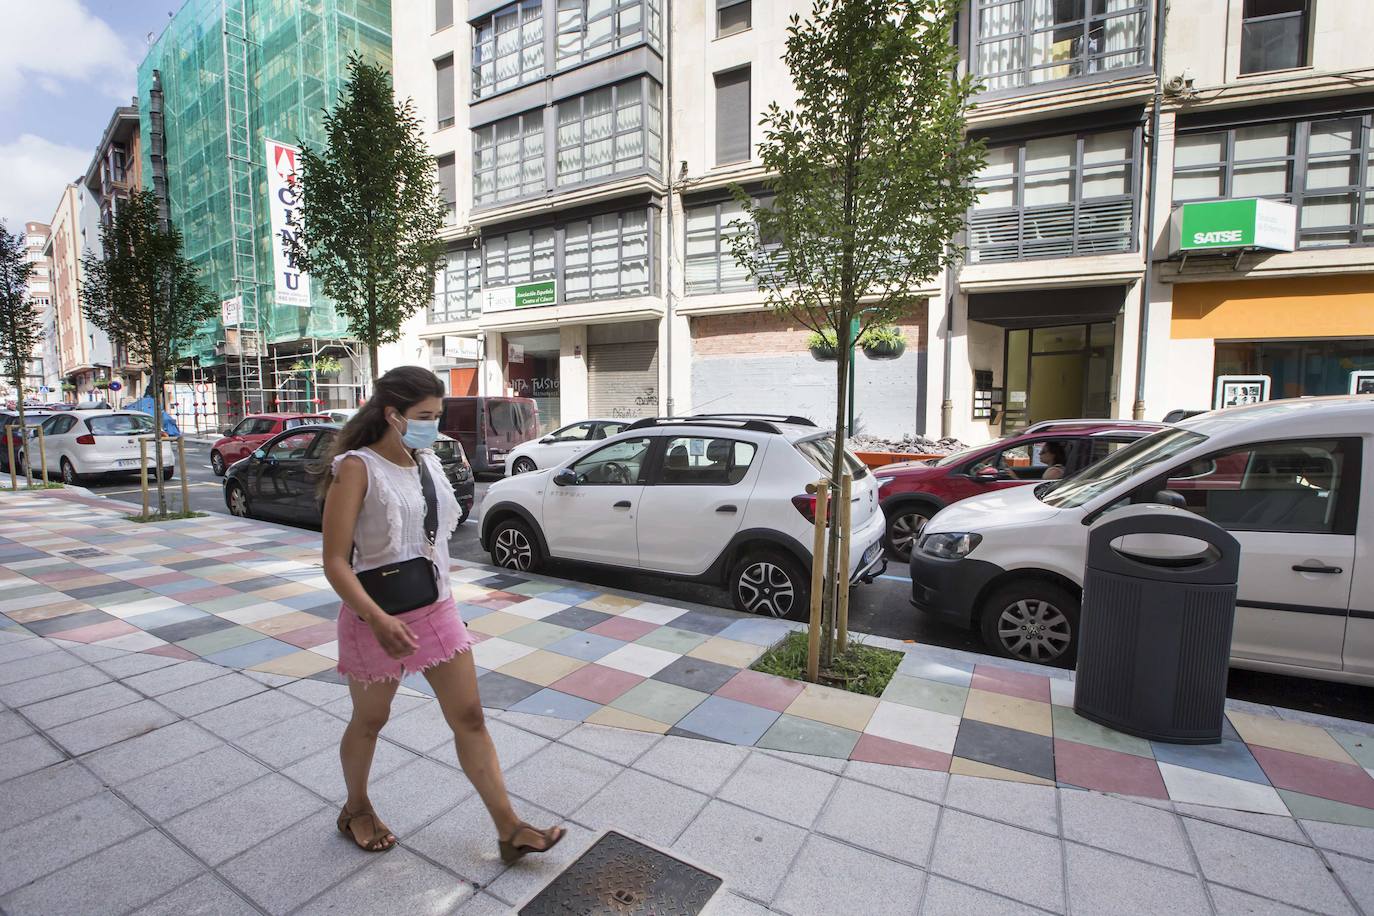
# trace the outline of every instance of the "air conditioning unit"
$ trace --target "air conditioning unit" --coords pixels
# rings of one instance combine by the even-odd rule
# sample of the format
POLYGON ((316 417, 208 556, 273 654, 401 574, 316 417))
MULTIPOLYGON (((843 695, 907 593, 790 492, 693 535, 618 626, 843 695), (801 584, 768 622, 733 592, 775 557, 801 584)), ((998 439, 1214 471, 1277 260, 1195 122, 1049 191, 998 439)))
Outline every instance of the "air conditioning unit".
POLYGON ((1165 81, 1163 89, 1165 94, 1172 97, 1193 98, 1197 93, 1194 84, 1194 77, 1191 69, 1184 69, 1182 72, 1169 78, 1165 81))

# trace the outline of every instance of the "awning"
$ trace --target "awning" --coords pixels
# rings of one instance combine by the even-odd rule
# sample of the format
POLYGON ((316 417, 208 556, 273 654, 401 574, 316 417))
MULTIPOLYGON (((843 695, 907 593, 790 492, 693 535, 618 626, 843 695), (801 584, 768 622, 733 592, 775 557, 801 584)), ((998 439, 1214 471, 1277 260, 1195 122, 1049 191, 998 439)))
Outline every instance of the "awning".
POLYGON ((1123 307, 1128 286, 1099 286, 972 294, 968 298, 968 319, 1007 328, 1037 327, 1113 320, 1123 307))

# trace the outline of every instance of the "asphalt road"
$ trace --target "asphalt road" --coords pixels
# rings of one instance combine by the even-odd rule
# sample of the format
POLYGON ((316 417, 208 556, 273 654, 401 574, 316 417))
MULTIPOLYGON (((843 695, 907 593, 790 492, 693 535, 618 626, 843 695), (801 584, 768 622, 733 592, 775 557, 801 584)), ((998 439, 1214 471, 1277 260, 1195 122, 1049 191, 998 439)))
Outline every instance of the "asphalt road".
MULTIPOLYGON (((926 619, 909 605, 910 581, 905 569, 896 563, 874 584, 856 587, 851 595, 850 622, 852 631, 976 652, 986 652, 980 638, 973 633, 926 619)), ((1374 723, 1374 688, 1232 669, 1228 681, 1228 697, 1374 723)), ((645 575, 560 562, 544 570, 550 575, 598 586, 633 591, 663 598, 721 607, 731 607, 726 590, 708 585, 681 582, 645 575)), ((227 513, 220 479, 209 469, 209 444, 187 444, 191 505, 197 511, 227 513)), ((474 515, 450 540, 451 557, 489 564, 490 559, 477 542, 481 502, 490 483, 479 481, 474 515)), ((142 498, 137 479, 125 478, 86 483, 92 491, 137 505, 142 498)), ((169 500, 180 506, 180 475, 168 484, 169 500)))

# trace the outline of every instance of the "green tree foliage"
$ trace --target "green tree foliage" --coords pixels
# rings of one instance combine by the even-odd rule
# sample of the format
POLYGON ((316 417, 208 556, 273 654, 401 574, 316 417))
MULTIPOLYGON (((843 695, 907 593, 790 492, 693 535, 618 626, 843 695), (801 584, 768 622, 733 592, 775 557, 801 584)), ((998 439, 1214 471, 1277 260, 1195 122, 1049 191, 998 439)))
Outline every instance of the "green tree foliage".
POLYGON ((160 470, 164 465, 161 433, 166 373, 174 370, 180 349, 188 344, 199 323, 217 315, 218 304, 201 281, 197 267, 182 255, 182 236, 176 228, 160 222, 155 194, 139 189, 119 208, 113 219, 100 228, 102 255, 87 251, 82 258, 83 276, 80 291, 84 314, 90 321, 105 332, 113 342, 146 361, 150 369, 150 390, 154 401, 155 445, 159 518, 167 514, 167 500, 160 470))
POLYGON ((335 108, 323 115, 327 144, 320 150, 303 143, 297 176, 302 196, 287 248, 300 266, 316 280, 350 323, 353 334, 367 346, 372 379, 378 375, 377 345, 398 340, 402 322, 432 297, 434 271, 443 249, 437 237, 448 209, 436 191, 435 164, 426 147, 422 123, 410 100, 396 103, 388 71, 354 56, 349 60, 350 79, 335 108))
MULTIPOLYGON (((959 0, 814 0, 809 18, 791 17, 784 58, 798 95, 793 106, 769 105, 762 119, 763 137, 758 149, 772 197, 761 203, 734 189, 749 219, 737 223, 731 251, 774 309, 836 344, 836 447, 830 474, 834 500, 842 472, 851 342, 868 329, 892 324, 919 300, 918 291, 958 256, 951 242, 977 195, 971 181, 983 163, 983 144, 966 139, 966 110, 977 85, 969 78, 958 78, 954 26, 959 0)), ((835 605, 848 576, 838 570, 838 529, 831 526, 822 619, 822 667, 826 667, 835 643, 835 605)))
MULTIPOLYGON (((25 430, 24 397, 24 380, 26 364, 40 339, 40 317, 37 305, 29 298, 28 283, 34 268, 28 260, 22 230, 10 234, 4 222, 0 220, 0 365, 15 391, 20 431, 25 430)), ((4 434, 0 433, 0 444, 4 434)))

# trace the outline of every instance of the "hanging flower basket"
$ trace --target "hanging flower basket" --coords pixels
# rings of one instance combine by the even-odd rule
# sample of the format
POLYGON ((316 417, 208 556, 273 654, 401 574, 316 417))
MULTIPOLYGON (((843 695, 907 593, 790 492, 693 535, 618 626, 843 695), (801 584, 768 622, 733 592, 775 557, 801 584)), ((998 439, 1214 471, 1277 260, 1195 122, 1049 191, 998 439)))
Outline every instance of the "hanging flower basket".
POLYGON ((889 360, 899 358, 906 350, 906 340, 896 327, 873 328, 864 334, 861 347, 868 358, 878 360, 889 360))
POLYGON ((838 359, 838 348, 834 336, 814 333, 808 336, 807 345, 813 358, 819 361, 834 361, 838 359))

